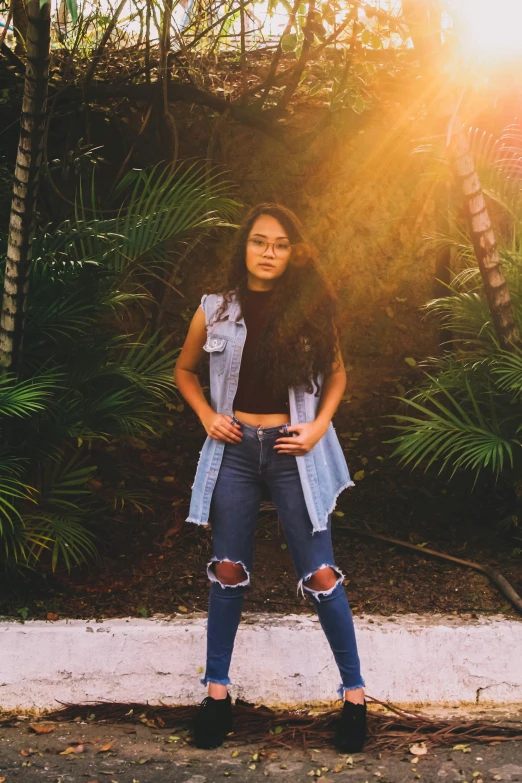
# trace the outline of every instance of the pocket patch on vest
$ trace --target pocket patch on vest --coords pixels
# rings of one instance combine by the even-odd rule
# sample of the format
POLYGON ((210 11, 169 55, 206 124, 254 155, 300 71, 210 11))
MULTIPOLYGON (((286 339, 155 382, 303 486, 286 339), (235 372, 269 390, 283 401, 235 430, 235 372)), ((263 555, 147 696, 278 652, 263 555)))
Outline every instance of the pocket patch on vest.
POLYGON ((223 351, 227 343, 227 338, 220 337, 215 335, 208 335, 205 345, 203 346, 204 350, 210 353, 219 352, 223 351))

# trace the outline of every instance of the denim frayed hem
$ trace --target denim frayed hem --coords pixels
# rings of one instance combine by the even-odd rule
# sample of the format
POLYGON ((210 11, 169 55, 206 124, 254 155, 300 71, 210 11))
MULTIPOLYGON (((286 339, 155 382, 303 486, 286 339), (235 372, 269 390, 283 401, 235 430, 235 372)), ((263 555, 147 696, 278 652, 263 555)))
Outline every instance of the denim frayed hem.
POLYGON ((208 683, 212 683, 224 685, 228 685, 232 683, 231 682, 230 678, 221 679, 217 679, 209 677, 205 677, 199 681, 203 685, 207 685, 208 683))
POLYGON ((208 522, 205 522, 197 518, 188 516, 185 520, 187 522, 192 523, 198 525, 204 526, 208 525, 208 522))
POLYGON ((337 695, 342 699, 344 698, 344 694, 348 691, 355 690, 359 688, 365 688, 365 681, 361 679, 360 684, 352 686, 344 686, 342 683, 339 687, 337 691, 337 695))

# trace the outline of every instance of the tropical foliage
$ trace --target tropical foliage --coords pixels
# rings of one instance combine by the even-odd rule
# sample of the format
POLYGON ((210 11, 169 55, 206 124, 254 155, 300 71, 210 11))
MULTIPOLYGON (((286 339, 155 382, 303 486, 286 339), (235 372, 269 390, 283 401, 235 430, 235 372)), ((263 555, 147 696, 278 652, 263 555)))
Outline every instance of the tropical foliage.
MULTIPOLYGON (((474 255, 465 230, 454 214, 452 222, 456 229, 452 236, 431 238, 436 244, 447 243, 452 247, 454 263, 460 270, 455 272, 446 296, 432 300, 425 307, 442 329, 449 330, 451 337, 440 355, 424 362, 425 380, 410 396, 399 398, 404 407, 396 417, 399 434, 390 441, 396 444, 394 454, 403 464, 428 468, 437 464, 440 471, 448 469, 452 475, 459 470, 470 471, 476 479, 487 472, 497 480, 501 474, 516 483, 522 481, 522 346, 517 343, 511 351, 502 350, 493 327, 478 268, 473 263, 474 255)), ((522 134, 518 128, 510 127, 499 140, 473 130, 470 135, 483 186, 493 208, 497 210, 499 248, 514 307, 519 333, 522 326, 522 134)), ((434 159, 444 161, 439 149, 423 148, 434 159)))
POLYGON ((162 431, 166 405, 175 395, 172 372, 176 351, 159 332, 150 332, 147 318, 139 317, 151 304, 150 285, 165 269, 165 241, 181 240, 217 226, 228 225, 236 213, 237 204, 227 196, 228 183, 193 166, 181 172, 169 168, 130 172, 112 193, 112 216, 102 215, 94 196, 89 206, 78 200, 75 217, 54 228, 41 227, 34 244, 22 362, 17 377, 0 374, 0 419, 3 433, 0 450, 0 564, 33 566, 44 558, 55 567, 60 560, 68 567, 94 556, 97 552, 90 522, 108 517, 125 502, 141 510, 145 502, 126 486, 124 471, 110 467, 121 479, 103 496, 97 491, 100 453, 99 445, 117 439, 120 444, 135 438, 152 438, 162 431))

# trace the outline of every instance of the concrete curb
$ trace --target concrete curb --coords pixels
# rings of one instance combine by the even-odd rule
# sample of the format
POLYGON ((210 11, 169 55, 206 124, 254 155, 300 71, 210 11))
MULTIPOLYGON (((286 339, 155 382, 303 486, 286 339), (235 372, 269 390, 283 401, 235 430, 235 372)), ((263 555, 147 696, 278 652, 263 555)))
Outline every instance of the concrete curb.
MULTIPOLYGON (((183 704, 199 702, 205 693, 199 682, 205 661, 205 616, 197 614, 170 619, 158 617, 150 619, 122 618, 100 621, 66 620, 51 623, 42 621, 0 621, 0 709, 47 709, 59 706, 58 702, 73 703, 99 701, 183 704)), ((522 703, 522 622, 501 616, 473 617, 410 614, 391 617, 369 616, 354 618, 368 695, 403 704, 522 703)), ((273 706, 313 704, 334 700, 340 677, 316 616, 301 615, 246 614, 239 629, 231 672, 232 695, 273 706)))

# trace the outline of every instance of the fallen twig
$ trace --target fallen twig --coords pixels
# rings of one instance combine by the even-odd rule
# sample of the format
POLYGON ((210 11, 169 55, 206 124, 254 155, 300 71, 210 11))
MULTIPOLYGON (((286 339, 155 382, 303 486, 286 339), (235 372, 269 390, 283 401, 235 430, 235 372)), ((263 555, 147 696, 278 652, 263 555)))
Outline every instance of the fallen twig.
MULTIPOLYGON (((384 707, 386 711, 368 710, 368 739, 364 751, 403 751, 405 747, 421 740, 429 747, 450 746, 457 742, 498 742, 510 740, 522 740, 522 725, 517 726, 482 720, 461 722, 430 718, 417 712, 411 712, 367 696, 367 701, 384 707)), ((257 744, 262 748, 277 747, 296 748, 327 746, 331 744, 333 731, 340 712, 338 708, 321 712, 311 710, 275 711, 263 705, 256 706, 237 699, 234 707, 235 729, 229 741, 241 744, 257 744)), ((181 730, 189 730, 197 710, 198 706, 155 706, 133 703, 116 703, 95 702, 81 705, 67 705, 45 716, 45 721, 71 721, 79 718, 93 722, 143 722, 151 727, 181 730)), ((13 725, 16 717, 0 720, 0 725, 13 725)), ((189 744, 192 740, 188 734, 184 739, 189 744)))
POLYGON ((341 529, 356 535, 361 535, 392 543, 396 545, 411 549, 419 553, 451 561, 476 570, 485 573, 514 606, 521 615, 522 613, 522 599, 504 576, 494 568, 452 556, 439 551, 416 545, 397 539, 346 525, 337 525, 337 529, 341 529))

